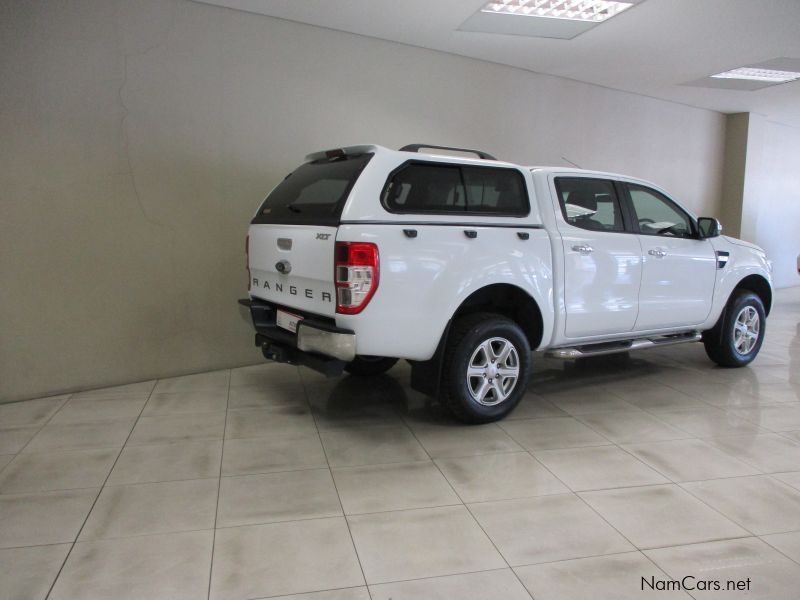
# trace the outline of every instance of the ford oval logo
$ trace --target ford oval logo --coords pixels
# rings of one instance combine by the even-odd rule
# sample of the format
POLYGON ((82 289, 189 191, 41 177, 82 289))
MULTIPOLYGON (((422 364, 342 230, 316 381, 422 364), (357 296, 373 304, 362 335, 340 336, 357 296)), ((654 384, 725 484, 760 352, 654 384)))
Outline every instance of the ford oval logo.
POLYGON ((278 272, 282 274, 289 274, 291 271, 291 264, 286 260, 282 260, 276 263, 275 267, 278 272))

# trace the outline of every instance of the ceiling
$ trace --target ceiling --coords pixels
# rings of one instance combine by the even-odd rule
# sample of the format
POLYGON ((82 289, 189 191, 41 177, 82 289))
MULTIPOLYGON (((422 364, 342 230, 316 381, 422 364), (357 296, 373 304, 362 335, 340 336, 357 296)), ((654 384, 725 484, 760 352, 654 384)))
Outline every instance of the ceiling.
POLYGON ((800 0, 631 0, 639 4, 570 40, 459 31, 459 26, 483 6, 486 0, 201 0, 207 3, 480 59, 722 112, 756 112, 778 122, 800 127, 800 81, 753 91, 698 87, 698 81, 712 74, 781 57, 800 58, 800 0))

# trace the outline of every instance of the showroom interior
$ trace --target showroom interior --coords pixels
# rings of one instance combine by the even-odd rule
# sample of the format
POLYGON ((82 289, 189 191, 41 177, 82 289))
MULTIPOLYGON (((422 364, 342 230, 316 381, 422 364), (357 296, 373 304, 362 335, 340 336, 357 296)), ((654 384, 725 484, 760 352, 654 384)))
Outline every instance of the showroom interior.
POLYGON ((424 599, 734 598, 796 599, 800 573, 800 3, 795 0, 496 0, 2 0, 0 15, 0 596, 9 598, 424 599), (245 240, 251 219, 266 195, 313 152, 371 143, 395 150, 414 142, 484 150, 513 165, 545 165, 624 174, 657 184, 694 215, 719 218, 723 233, 763 248, 771 262, 772 304, 760 353, 745 368, 721 368, 708 359, 701 342, 569 361, 534 352, 532 378, 519 405, 503 421, 463 425, 431 397, 410 387, 410 365, 402 360, 384 375, 326 377, 306 367, 265 361, 237 301, 249 295, 245 240))

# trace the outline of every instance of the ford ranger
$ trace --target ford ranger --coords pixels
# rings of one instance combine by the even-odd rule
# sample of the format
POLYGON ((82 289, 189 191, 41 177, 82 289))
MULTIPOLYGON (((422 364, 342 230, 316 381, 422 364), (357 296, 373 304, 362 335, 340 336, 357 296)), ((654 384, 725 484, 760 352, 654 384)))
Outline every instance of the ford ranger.
POLYGON ((771 264, 758 246, 722 235, 717 219, 694 216, 657 185, 628 176, 563 167, 526 167, 496 160, 485 152, 416 144, 395 151, 376 145, 355 146, 313 153, 269 194, 252 219, 246 243, 249 297, 239 302, 248 308, 256 331, 255 341, 269 360, 309 366, 332 377, 345 371, 361 377, 386 372, 399 358, 411 362, 411 387, 440 399, 461 421, 486 423, 506 416, 523 397, 531 377, 533 350, 568 359, 702 340, 709 358, 725 368, 749 364, 760 351, 772 300, 771 264))

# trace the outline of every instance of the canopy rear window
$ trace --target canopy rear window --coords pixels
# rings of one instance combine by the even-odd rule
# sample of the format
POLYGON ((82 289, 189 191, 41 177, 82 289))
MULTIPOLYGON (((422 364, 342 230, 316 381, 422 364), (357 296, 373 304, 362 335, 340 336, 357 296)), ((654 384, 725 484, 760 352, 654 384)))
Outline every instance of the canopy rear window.
POLYGON ((323 159, 304 164, 285 178, 264 201, 253 220, 252 224, 305 224, 337 226, 348 195, 358 177, 373 155, 369 153, 353 156, 340 156, 328 159, 323 159))

